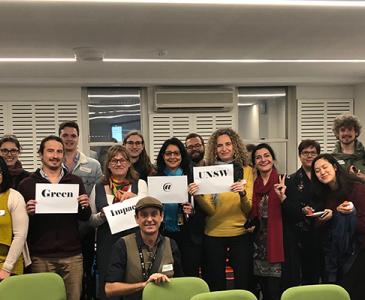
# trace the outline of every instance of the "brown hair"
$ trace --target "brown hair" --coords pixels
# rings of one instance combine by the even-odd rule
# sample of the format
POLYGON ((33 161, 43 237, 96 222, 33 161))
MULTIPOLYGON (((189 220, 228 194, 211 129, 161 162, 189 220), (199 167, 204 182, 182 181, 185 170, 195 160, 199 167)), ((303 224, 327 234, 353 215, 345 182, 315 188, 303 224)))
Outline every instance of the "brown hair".
POLYGON ((139 180, 138 179, 138 174, 133 167, 133 166, 126 150, 124 146, 119 144, 115 145, 114 145, 109 148, 106 154, 106 158, 104 166, 104 174, 103 183, 107 185, 112 174, 108 166, 111 160, 119 153, 121 153, 128 162, 129 160, 130 166, 126 175, 126 179, 130 181, 130 182, 139 180))

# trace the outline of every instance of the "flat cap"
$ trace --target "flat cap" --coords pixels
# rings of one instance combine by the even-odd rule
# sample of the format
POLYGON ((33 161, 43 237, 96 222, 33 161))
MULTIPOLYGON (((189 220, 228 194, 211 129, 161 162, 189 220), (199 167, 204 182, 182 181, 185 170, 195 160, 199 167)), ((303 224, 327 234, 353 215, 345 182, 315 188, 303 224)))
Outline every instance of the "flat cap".
POLYGON ((150 207, 154 207, 158 208, 162 210, 163 209, 163 205, 158 199, 148 196, 139 200, 136 205, 135 208, 136 211, 140 210, 144 208, 150 207))

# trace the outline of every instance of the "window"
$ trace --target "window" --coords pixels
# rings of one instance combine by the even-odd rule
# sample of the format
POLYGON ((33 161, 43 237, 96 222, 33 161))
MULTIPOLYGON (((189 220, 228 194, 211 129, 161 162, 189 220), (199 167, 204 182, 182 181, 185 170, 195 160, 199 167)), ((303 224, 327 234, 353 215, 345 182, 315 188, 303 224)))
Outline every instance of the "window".
POLYGON ((96 157, 103 164, 105 154, 108 148, 115 143, 122 142, 124 135, 131 130, 141 130, 141 89, 137 88, 88 88, 88 99, 89 119, 91 155, 96 157))
POLYGON ((251 88, 238 88, 238 130, 241 136, 244 140, 246 144, 257 144, 265 142, 271 145, 274 150, 277 157, 278 167, 280 172, 286 172, 286 167, 287 135, 286 126, 287 120, 286 116, 287 98, 286 88, 267 88, 263 87, 251 88))

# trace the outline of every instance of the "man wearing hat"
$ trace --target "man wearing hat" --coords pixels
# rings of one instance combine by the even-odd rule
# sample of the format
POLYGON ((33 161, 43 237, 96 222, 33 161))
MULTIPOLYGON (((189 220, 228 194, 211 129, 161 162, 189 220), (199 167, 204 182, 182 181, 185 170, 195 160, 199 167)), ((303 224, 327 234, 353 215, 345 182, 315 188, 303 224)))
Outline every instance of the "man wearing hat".
POLYGON ((169 278, 183 276, 179 251, 175 241, 163 236, 159 232, 159 228, 163 219, 163 204, 158 200, 150 196, 140 199, 137 203, 135 209, 135 218, 136 222, 139 226, 139 230, 134 233, 121 238, 114 244, 112 253, 111 262, 108 273, 105 280, 105 292, 108 297, 117 296, 124 296, 124 300, 140 300, 142 297, 142 292, 145 286, 150 282, 160 283, 169 281, 169 278))

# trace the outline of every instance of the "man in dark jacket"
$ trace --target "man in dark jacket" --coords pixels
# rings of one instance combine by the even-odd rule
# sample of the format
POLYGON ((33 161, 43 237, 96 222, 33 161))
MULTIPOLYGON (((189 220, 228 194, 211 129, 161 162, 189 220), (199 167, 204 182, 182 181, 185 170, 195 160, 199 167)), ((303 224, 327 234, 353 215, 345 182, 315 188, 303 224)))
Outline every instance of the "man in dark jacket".
MULTIPOLYGON (((78 220, 88 220, 91 214, 91 210, 89 206, 89 199, 86 193, 82 180, 78 177, 69 173, 62 168, 62 164, 64 153, 64 147, 62 141, 59 137, 50 135, 42 140, 38 151, 43 165, 27 178, 23 180, 19 186, 19 191, 23 196, 27 203, 26 207, 30 218, 29 222, 28 243, 30 250, 32 262, 32 272, 54 272, 59 274, 64 280, 68 300, 79 300, 80 298, 83 269, 83 260, 81 252, 81 243, 78 228, 78 220), (36 186, 38 183, 47 184, 79 184, 78 212, 73 214, 49 213, 40 214, 36 213, 37 200, 36 197, 36 186)), ((57 197, 56 201, 62 201, 63 197, 57 197)))

